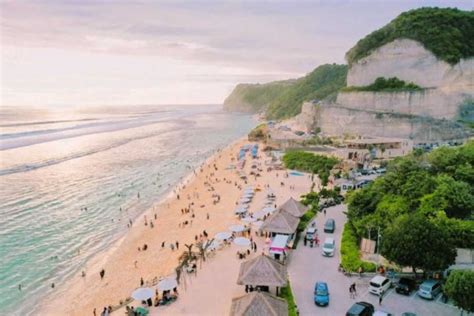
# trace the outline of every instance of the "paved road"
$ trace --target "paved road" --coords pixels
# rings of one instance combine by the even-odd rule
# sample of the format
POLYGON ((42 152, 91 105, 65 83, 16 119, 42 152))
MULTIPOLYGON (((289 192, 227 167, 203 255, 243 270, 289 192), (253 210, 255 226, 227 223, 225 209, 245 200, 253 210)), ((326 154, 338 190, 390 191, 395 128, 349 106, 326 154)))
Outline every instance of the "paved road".
POLYGON ((358 278, 358 276, 348 277, 339 272, 337 268, 339 264, 340 239, 346 218, 343 212, 346 208, 343 204, 327 209, 327 215, 319 214, 316 221, 320 239, 322 243, 326 237, 330 236, 336 238, 336 255, 331 258, 321 256, 321 247, 311 248, 303 245, 302 240, 296 250, 292 253, 289 264, 289 273, 292 289, 301 315, 326 315, 330 316, 339 315, 344 315, 353 303, 359 301, 366 301, 371 303, 378 309, 390 312, 397 316, 406 311, 416 312, 418 316, 431 315, 441 316, 448 315, 460 315, 460 311, 449 305, 444 304, 439 301, 427 301, 413 294, 408 297, 397 294, 393 289, 389 290, 385 296, 382 305, 378 307, 378 297, 368 293, 368 284, 371 277, 358 278), (314 285, 316 281, 323 281, 328 283, 330 295, 330 304, 326 307, 319 307, 314 304, 313 297, 314 285), (336 230, 334 234, 327 234, 323 232, 323 226, 326 218, 334 218, 336 222, 336 230), (349 294, 349 285, 355 281, 358 294, 356 299, 350 299, 349 294))

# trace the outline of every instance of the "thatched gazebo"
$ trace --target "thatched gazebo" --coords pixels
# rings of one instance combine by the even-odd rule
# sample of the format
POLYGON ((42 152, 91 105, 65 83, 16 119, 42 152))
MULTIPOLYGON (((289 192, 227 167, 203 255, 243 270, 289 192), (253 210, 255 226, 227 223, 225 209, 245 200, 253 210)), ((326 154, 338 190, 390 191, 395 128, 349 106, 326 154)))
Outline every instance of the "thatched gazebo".
POLYGON ((285 265, 263 254, 240 264, 241 265, 237 281, 237 284, 255 287, 260 286, 268 287, 271 286, 275 286, 278 294, 278 287, 283 287, 287 285, 288 279, 287 269, 285 265))
POLYGON ((259 316, 263 315, 274 316, 284 316, 288 315, 288 306, 287 302, 283 299, 275 296, 268 293, 258 292, 253 292, 243 296, 232 299, 232 303, 231 307, 230 316, 259 316))
POLYGON ((303 216, 307 211, 308 207, 304 206, 304 205, 293 198, 292 197, 289 199, 283 204, 279 207, 279 209, 299 218, 303 216))
POLYGON ((289 213, 282 210, 283 209, 278 209, 265 220, 261 226, 261 230, 268 232, 272 236, 279 234, 292 235, 295 233, 299 223, 299 218, 294 216, 289 213))

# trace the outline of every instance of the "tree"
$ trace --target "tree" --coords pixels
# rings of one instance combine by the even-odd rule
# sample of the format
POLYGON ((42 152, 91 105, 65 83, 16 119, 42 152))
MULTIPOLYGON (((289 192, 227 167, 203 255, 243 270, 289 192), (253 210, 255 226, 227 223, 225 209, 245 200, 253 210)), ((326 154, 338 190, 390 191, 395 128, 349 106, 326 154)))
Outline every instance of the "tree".
POLYGON ((444 286, 444 290, 445 294, 453 300, 457 306, 463 310, 470 312, 474 312, 474 271, 470 270, 458 270, 451 272, 444 286))
POLYGON ((440 195, 446 202, 446 206, 444 210, 449 217, 464 218, 468 218, 471 216, 474 209, 474 196, 470 185, 462 181, 457 181, 450 177, 451 176, 442 175, 438 177, 438 186, 434 193, 440 195))
POLYGON ((456 250, 449 237, 445 231, 435 225, 424 216, 419 214, 413 215, 402 215, 386 229, 383 236, 382 253, 387 259, 396 263, 402 266, 410 266, 416 274, 416 269, 423 269, 423 271, 429 271, 444 270, 455 261, 456 250))

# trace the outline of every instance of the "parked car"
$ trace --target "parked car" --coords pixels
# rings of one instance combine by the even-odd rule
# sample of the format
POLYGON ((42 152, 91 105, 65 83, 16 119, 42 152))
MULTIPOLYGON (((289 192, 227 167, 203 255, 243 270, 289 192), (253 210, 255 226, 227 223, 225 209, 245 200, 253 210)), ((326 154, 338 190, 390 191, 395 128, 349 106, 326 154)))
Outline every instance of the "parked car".
POLYGON ((371 280, 369 284, 369 292, 373 294, 379 295, 385 293, 391 286, 391 282, 388 278, 378 275, 371 279, 371 280))
POLYGON ((346 313, 346 316, 373 316, 374 312, 374 307, 371 303, 361 301, 354 304, 351 307, 346 313))
POLYGON ((305 236, 306 240, 314 240, 314 238, 317 233, 317 229, 314 227, 308 227, 306 231, 306 235, 305 236))
POLYGON ((314 301, 316 305, 321 306, 327 306, 329 303, 329 292, 327 283, 318 281, 315 285, 314 294, 314 301))
POLYGON ((408 278, 403 278, 403 277, 396 283, 396 287, 395 289, 397 293, 406 295, 410 295, 411 291, 415 290, 416 286, 416 282, 414 279, 408 278))
POLYGON ((324 232, 327 233, 334 233, 335 229, 335 220, 331 218, 328 218, 324 225, 324 232))
POLYGON ((426 280, 421 284, 417 293, 420 297, 427 299, 435 299, 436 297, 441 291, 442 290, 441 283, 435 280, 426 280))
POLYGON ((329 237, 325 239, 325 240, 322 247, 322 252, 323 256, 331 257, 334 256, 335 248, 335 242, 334 238, 329 238, 329 237))

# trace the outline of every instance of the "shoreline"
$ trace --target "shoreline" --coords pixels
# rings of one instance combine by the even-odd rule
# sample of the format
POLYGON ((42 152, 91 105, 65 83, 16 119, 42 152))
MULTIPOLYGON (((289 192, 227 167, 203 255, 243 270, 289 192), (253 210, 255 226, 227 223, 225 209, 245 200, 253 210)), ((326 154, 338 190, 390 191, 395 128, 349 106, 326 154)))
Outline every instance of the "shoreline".
MULTIPOLYGON (((150 219, 154 218, 154 213, 158 216, 158 221, 162 212, 168 209, 166 205, 176 201, 176 195, 182 192, 188 185, 193 183, 197 179, 200 169, 214 161, 218 160, 221 153, 229 151, 236 146, 246 141, 247 136, 243 136, 222 147, 216 148, 213 153, 197 166, 186 174, 172 187, 154 202, 153 201, 151 206, 135 217, 132 228, 125 232, 123 236, 114 241, 106 250, 94 254, 85 265, 81 267, 53 292, 40 300, 36 309, 30 314, 40 314, 57 315, 72 312, 63 310, 59 311, 57 303, 64 302, 65 298, 73 296, 72 292, 76 292, 77 287, 77 283, 86 283, 90 275, 98 275, 101 267, 105 265, 117 255, 128 240, 136 238, 141 235, 141 230, 137 229, 141 222, 145 216, 150 219), (86 272, 86 278, 81 277, 81 270, 86 272)), ((168 275, 174 271, 170 271, 164 275, 168 275)), ((112 304, 104 302, 104 306, 112 304)), ((117 305, 119 301, 113 303, 112 305, 117 305)), ((97 308, 98 314, 101 311, 97 308)), ((76 314, 75 310, 71 314, 76 314)), ((90 310, 91 315, 93 310, 90 310)), ((120 298, 125 299, 126 297, 120 298)))

